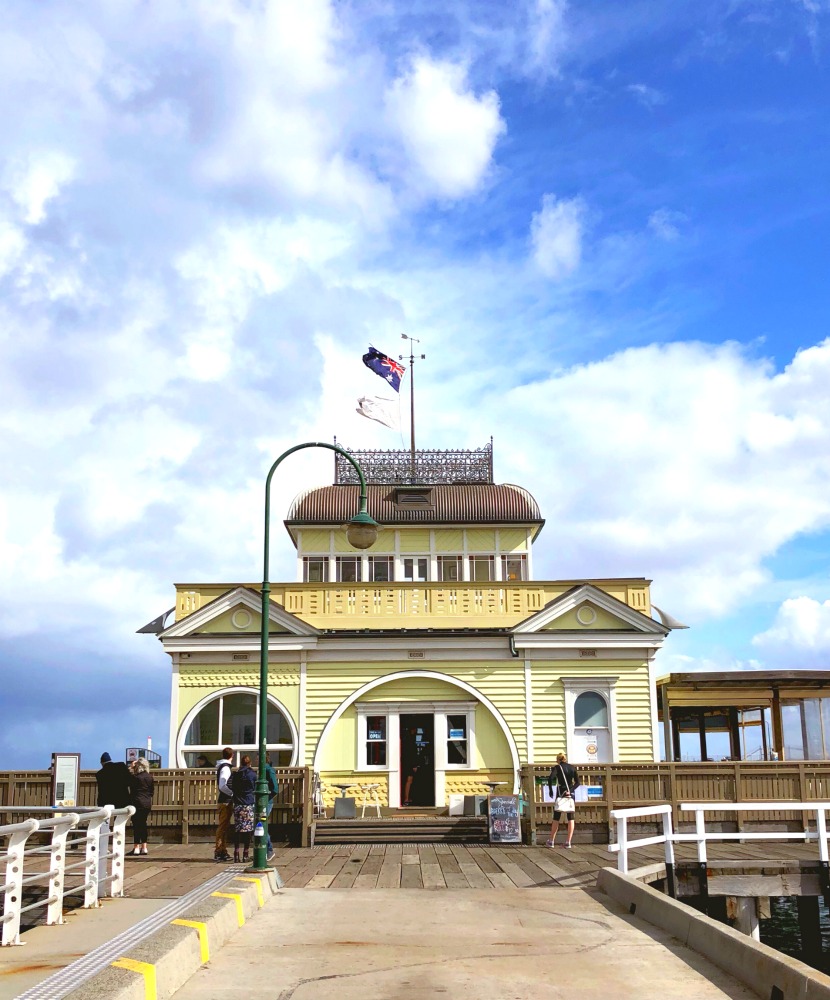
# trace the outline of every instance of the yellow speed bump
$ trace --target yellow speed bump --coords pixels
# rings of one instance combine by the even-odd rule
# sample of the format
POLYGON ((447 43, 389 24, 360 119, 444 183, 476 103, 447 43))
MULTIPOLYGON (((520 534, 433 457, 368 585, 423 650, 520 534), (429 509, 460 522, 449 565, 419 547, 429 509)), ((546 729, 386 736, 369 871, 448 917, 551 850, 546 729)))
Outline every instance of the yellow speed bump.
POLYGON ((173 924, 192 928, 196 930, 199 936, 201 960, 203 964, 209 961, 210 956, 206 922, 177 918, 170 922, 173 924))
POLYGON ((145 1000, 157 1000, 157 986, 156 969, 153 964, 139 961, 127 958, 121 958, 111 963, 113 967, 126 969, 133 972, 140 974, 144 977, 145 993, 145 1000))

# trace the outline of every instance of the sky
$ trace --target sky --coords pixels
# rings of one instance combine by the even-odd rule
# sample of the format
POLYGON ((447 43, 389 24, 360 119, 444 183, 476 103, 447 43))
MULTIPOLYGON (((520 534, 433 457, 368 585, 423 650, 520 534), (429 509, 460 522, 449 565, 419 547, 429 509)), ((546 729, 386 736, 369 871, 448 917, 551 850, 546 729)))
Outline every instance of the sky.
MULTIPOLYGON (((83 767, 151 738, 166 760, 171 665, 155 638, 135 631, 174 604, 174 582, 259 580, 264 476, 280 452, 302 441, 336 441, 352 448, 400 448, 409 438, 356 414, 356 397, 385 387, 359 360, 370 344, 393 356, 410 351, 401 333, 417 339, 417 444, 433 448, 476 448, 494 440, 495 480, 523 485, 536 496, 547 522, 534 550, 536 579, 648 576, 654 603, 691 628, 670 634, 658 670, 830 668, 830 280, 830 2, 826 0, 450 0, 444 5, 414 0, 184 0, 175 4, 95 0, 79 5, 6 0, 0 36, 0 635, 0 769, 48 767, 51 751, 81 752, 83 767)), ((300 489, 332 482, 331 453, 309 448, 282 465, 271 498, 277 520, 300 489)), ((295 579, 294 551, 281 528, 273 533, 271 579, 295 579)))

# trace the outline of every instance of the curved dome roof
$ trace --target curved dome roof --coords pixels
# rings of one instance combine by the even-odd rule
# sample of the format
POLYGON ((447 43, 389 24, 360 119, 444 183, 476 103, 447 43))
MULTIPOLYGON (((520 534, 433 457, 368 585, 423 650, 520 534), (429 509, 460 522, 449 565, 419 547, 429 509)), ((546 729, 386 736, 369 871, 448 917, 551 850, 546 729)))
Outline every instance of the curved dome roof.
MULTIPOLYGON (((368 484, 368 513, 381 524, 536 524, 540 530, 544 523, 537 502, 527 490, 511 484, 482 484, 407 486, 368 484)), ((332 485, 304 491, 293 501, 285 525, 344 524, 357 511, 359 503, 359 489, 357 485, 332 485)))

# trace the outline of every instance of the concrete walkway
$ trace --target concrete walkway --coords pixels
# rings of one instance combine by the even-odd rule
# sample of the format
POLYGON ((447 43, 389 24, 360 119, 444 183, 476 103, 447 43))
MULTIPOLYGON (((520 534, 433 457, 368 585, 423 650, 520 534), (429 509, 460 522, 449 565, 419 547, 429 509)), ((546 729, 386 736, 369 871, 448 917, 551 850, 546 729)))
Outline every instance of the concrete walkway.
POLYGON ((436 996, 485 1000, 537 1000, 541 996, 598 1000, 705 1000, 728 997, 737 1000, 755 997, 754 993, 663 932, 631 916, 608 898, 593 891, 554 888, 433 891, 422 889, 305 889, 282 891, 176 994, 176 1000, 219 1000, 257 995, 282 1000, 403 1000, 436 996))

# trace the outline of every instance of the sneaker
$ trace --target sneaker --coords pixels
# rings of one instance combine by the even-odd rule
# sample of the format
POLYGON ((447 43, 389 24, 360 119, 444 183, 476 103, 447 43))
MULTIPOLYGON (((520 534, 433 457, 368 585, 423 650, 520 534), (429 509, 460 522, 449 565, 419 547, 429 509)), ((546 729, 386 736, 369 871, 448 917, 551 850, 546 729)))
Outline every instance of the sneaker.
POLYGON ((148 855, 148 850, 146 846, 142 848, 141 853, 143 855, 148 855))
POLYGON ((136 846, 131 853, 132 856, 137 856, 141 854, 141 849, 137 846, 136 846))
POLYGON ((269 861, 274 857, 275 853, 275 852, 272 848, 268 854, 267 852, 267 856, 266 860, 269 861))
POLYGON ((231 855, 227 852, 214 852, 214 860, 217 862, 227 862, 231 861, 231 855))
POLYGON ((563 846, 567 849, 571 849, 572 847, 571 843, 565 843, 563 846))
POLYGON ((554 848, 555 846, 554 841, 549 839, 548 841, 547 839, 545 846, 548 848, 554 848))

